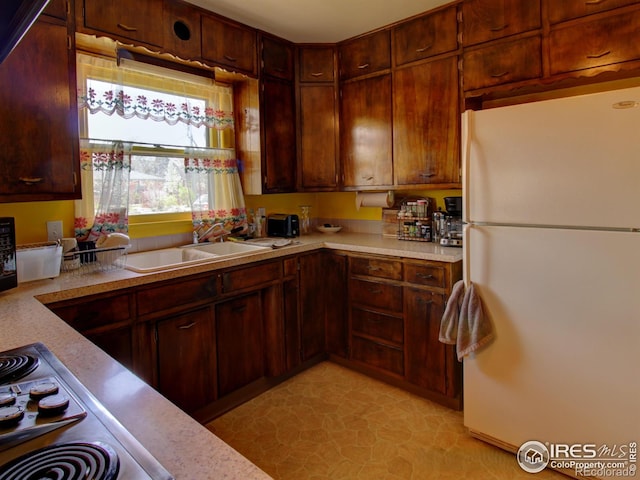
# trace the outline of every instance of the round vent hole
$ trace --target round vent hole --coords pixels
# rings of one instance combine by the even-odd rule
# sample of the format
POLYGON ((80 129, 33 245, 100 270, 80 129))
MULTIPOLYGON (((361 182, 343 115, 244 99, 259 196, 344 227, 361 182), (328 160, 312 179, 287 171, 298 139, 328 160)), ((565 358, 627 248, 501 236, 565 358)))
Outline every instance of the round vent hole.
POLYGON ((184 22, 180 21, 176 21, 174 24, 173 29, 176 36, 180 39, 186 41, 190 39, 191 33, 189 28, 184 22))

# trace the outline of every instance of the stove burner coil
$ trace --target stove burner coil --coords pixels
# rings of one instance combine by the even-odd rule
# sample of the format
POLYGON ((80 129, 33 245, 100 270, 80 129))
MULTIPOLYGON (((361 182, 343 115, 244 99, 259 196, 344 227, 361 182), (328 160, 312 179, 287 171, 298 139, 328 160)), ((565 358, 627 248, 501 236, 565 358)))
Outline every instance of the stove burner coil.
POLYGON ((49 446, 28 453, 11 461, 0 467, 0 480, 84 480, 88 479, 97 480, 117 480, 119 469, 119 459, 114 449, 106 443, 98 442, 91 443, 63 443, 49 446))
POLYGON ((13 354, 9 355, 0 355, 0 384, 8 383, 26 376, 37 368, 39 364, 39 359, 33 356, 24 354, 13 354))

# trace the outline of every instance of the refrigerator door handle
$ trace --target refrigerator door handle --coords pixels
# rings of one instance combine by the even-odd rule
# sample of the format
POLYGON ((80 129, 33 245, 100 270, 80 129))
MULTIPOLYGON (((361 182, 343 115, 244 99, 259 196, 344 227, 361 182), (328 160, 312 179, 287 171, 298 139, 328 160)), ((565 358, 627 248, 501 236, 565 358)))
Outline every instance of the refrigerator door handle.
POLYGON ((461 147, 462 179, 463 201, 463 222, 469 223, 470 219, 469 214, 469 197, 470 199, 469 190, 470 162, 471 150, 471 137, 470 139, 474 111, 468 110, 462 113, 461 126, 461 147))
POLYGON ((470 232, 473 227, 473 224, 463 224, 463 261, 462 266, 463 280, 466 289, 470 286, 471 280, 470 273, 471 275, 470 266, 470 232))

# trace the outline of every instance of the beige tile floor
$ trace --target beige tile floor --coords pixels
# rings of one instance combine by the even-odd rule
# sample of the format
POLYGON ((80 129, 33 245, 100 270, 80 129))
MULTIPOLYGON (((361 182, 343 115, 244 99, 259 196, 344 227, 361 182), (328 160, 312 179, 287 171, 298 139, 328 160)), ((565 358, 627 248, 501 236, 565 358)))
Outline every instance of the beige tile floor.
POLYGON ((514 455, 470 437, 464 428, 462 414, 329 362, 323 362, 211 422, 206 426, 213 432, 277 480, 366 480, 452 479, 497 480, 568 480, 566 476, 549 470, 533 475, 520 470, 514 455))

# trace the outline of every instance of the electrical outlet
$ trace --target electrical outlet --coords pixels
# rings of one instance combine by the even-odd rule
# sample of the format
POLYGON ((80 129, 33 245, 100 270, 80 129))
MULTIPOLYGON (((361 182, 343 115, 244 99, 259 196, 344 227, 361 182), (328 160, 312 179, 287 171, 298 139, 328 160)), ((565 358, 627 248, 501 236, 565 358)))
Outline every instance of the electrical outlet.
POLYGON ((56 241, 62 238, 63 222, 61 221, 47 221, 47 237, 48 241, 56 241))

